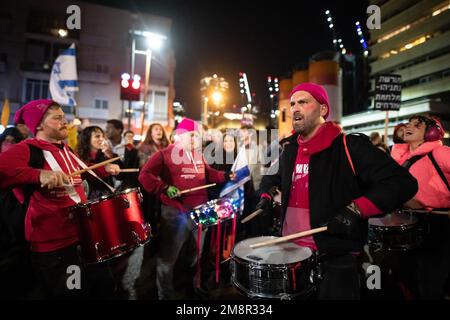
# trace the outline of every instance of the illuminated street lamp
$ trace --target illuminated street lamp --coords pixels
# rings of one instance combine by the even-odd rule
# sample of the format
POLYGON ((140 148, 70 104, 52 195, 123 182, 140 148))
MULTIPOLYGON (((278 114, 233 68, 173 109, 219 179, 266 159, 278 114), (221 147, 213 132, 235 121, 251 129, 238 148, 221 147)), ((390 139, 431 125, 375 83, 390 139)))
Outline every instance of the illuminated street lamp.
POLYGON ((152 50, 158 50, 162 47, 164 42, 167 38, 166 36, 147 31, 132 30, 129 32, 133 35, 132 44, 132 49, 131 74, 134 74, 135 60, 135 54, 141 54, 146 56, 145 71, 144 94, 143 104, 142 108, 141 117, 141 137, 144 133, 145 113, 146 108, 149 85, 150 71, 152 55, 152 50), (148 45, 147 50, 135 50, 136 41, 134 35, 141 36, 145 37, 148 45))
POLYGON ((214 102, 218 107, 219 105, 222 100, 222 94, 220 92, 216 91, 215 91, 212 96, 212 98, 214 102))

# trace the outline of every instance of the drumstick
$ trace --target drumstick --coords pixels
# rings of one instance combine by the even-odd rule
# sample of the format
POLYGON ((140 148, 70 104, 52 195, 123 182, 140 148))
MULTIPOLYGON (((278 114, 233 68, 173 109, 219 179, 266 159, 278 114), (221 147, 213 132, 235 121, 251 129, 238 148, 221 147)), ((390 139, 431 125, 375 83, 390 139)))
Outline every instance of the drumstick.
POLYGON ((250 246, 252 249, 279 243, 288 241, 290 240, 299 238, 311 235, 317 233, 323 232, 327 230, 327 229, 326 225, 325 227, 321 227, 301 232, 271 240, 266 241, 251 245, 250 246))
POLYGON ((120 157, 115 157, 101 162, 94 165, 88 167, 84 169, 76 171, 70 174, 69 177, 73 177, 81 174, 87 171, 92 170, 105 165, 112 162, 116 161, 120 159, 120 157))
POLYGON ((241 223, 245 223, 252 219, 264 211, 263 209, 259 209, 255 211, 242 220, 241 223))
POLYGON ((212 183, 212 184, 205 185, 189 189, 186 189, 179 192, 179 194, 187 193, 190 192, 203 189, 211 187, 216 185, 216 183, 212 183))
POLYGON ((139 168, 127 168, 125 169, 120 169, 120 172, 128 173, 133 172, 139 172, 139 168))

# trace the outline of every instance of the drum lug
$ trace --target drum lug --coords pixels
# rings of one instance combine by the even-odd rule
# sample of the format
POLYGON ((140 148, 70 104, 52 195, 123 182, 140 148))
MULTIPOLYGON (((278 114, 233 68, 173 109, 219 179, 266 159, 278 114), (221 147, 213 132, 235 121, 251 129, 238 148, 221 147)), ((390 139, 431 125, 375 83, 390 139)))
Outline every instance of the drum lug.
POLYGON ((144 202, 143 201, 143 196, 141 192, 139 191, 138 190, 137 195, 140 203, 144 202))
POLYGON ((96 242, 94 246, 95 247, 97 262, 102 262, 103 260, 103 259, 100 254, 99 251, 99 242, 96 242))
POLYGON ((151 225, 149 223, 145 222, 146 223, 142 223, 142 227, 144 231, 147 235, 151 235, 151 225))
POLYGON ((132 231, 133 239, 134 237, 135 244, 140 244, 142 242, 140 236, 134 231, 132 231))
POLYGON ((130 201, 126 198, 121 199, 123 200, 123 205, 124 209, 126 209, 130 208, 130 201))
POLYGON ((86 216, 89 217, 91 216, 91 211, 89 207, 86 207, 86 216))

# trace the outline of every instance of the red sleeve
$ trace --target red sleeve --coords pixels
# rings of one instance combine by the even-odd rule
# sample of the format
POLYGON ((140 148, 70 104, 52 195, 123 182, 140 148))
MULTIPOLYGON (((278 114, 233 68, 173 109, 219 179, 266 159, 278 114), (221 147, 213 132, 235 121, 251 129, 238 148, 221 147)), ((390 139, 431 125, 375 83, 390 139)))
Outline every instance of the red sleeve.
POLYGON ((357 205, 361 212, 363 218, 368 218, 368 217, 381 214, 382 212, 380 209, 375 206, 375 204, 365 197, 361 197, 359 198, 354 200, 354 203, 357 205))
POLYGON ((40 169, 31 168, 28 164, 30 156, 29 146, 25 143, 19 143, 7 151, 0 153, 0 188, 7 188, 20 186, 24 184, 40 184, 40 169))
POLYGON ((162 181, 159 177, 163 169, 163 155, 161 151, 158 151, 150 157, 140 172, 139 177, 139 181, 147 192, 155 194, 161 193, 163 189, 167 186, 165 182, 162 181))
POLYGON ((205 169, 207 173, 208 181, 209 182, 215 183, 219 184, 225 182, 225 171, 221 171, 211 168, 205 161, 205 169))

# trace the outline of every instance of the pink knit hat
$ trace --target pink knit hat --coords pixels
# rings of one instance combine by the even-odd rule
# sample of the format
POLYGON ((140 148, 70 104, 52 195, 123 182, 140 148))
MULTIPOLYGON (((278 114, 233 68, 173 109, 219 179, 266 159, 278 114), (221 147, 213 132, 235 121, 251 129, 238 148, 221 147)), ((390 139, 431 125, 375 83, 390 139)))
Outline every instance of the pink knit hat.
POLYGON ((330 108, 328 95, 326 91, 322 86, 312 83, 305 82, 298 85, 292 90, 289 96, 290 99, 295 92, 300 91, 305 91, 309 93, 321 104, 323 104, 327 105, 327 113, 325 114, 324 119, 328 119, 327 118, 330 112, 330 108))
POLYGON ((15 124, 25 124, 32 133, 36 136, 37 128, 41 121, 48 108, 52 105, 57 103, 52 100, 46 99, 41 99, 39 100, 35 100, 31 101, 23 106, 18 110, 17 110, 15 114, 14 119, 15 124))
POLYGON ((184 118, 178 125, 176 129, 176 134, 179 135, 185 133, 199 130, 199 126, 197 124, 194 120, 188 118, 184 118))

